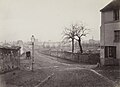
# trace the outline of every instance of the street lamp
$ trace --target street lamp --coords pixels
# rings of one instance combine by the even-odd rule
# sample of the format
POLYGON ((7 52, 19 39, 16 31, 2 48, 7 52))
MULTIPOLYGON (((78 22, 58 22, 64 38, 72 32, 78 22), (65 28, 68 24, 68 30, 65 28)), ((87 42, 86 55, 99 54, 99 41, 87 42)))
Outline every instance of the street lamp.
POLYGON ((31 38, 32 46, 32 72, 33 70, 34 58, 34 46, 35 38, 33 34, 31 38))

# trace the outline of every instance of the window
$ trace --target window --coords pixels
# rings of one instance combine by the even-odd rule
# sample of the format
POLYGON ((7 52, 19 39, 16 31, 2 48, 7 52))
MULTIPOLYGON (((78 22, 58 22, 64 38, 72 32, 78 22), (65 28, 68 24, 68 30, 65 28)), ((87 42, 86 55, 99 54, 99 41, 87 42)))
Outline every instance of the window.
POLYGON ((111 57, 116 58, 116 47, 114 46, 105 46, 105 58, 107 58, 111 57))
POLYGON ((119 20, 119 9, 116 9, 113 11, 114 21, 116 20, 119 20))
POLYGON ((116 42, 120 42, 120 30, 115 30, 114 33, 114 41, 116 42))

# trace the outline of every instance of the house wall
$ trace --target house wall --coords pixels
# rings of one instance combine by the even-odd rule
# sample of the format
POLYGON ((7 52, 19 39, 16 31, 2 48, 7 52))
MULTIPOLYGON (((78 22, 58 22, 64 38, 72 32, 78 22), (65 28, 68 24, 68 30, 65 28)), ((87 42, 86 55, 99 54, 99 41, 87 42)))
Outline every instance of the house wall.
POLYGON ((101 61, 103 64, 103 66, 105 62, 104 59, 105 55, 104 57, 104 46, 116 46, 116 58, 119 59, 120 59, 120 42, 114 42, 114 30, 120 30, 120 21, 114 21, 113 18, 113 11, 110 11, 106 12, 102 12, 101 15, 101 23, 100 34, 100 38, 101 52, 100 53, 101 61))
POLYGON ((113 11, 107 11, 109 12, 104 12, 104 23, 107 23, 113 21, 113 11))
POLYGON ((104 32, 105 30, 104 34, 105 33, 104 39, 106 39, 104 41, 104 45, 107 46, 113 46, 114 45, 113 41, 114 43, 114 31, 112 27, 112 25, 113 24, 109 23, 104 25, 105 27, 103 28, 105 28, 104 32))
POLYGON ((120 42, 114 42, 114 30, 120 30, 120 22, 116 23, 111 23, 105 24, 105 46, 116 46, 116 58, 119 59, 120 59, 120 42))

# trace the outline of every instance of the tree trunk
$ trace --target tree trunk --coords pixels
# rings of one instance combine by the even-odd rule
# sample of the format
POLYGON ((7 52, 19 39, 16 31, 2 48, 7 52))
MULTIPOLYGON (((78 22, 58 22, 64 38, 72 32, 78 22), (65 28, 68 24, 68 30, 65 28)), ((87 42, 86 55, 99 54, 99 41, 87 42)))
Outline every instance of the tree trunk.
POLYGON ((74 38, 72 38, 72 53, 74 53, 74 38))
POLYGON ((83 51, 81 43, 81 39, 80 36, 78 41, 79 45, 81 54, 82 52, 83 54, 83 51))

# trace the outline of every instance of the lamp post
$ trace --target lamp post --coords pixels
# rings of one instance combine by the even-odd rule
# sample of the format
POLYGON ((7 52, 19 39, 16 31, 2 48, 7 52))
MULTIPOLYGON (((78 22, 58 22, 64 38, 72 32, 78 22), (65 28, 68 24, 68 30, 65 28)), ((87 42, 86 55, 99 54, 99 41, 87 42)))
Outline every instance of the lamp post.
POLYGON ((32 46, 32 71, 33 71, 34 59, 34 46, 35 38, 33 34, 31 38, 32 46))

